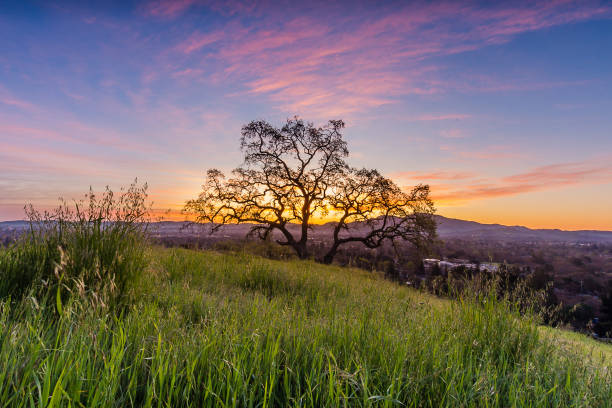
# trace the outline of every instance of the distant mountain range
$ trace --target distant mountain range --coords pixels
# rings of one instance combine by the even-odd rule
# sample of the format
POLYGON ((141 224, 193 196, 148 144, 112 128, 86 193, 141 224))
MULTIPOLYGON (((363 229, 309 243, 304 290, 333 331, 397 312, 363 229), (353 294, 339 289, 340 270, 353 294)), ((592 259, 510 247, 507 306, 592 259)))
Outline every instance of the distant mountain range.
MULTIPOLYGON (((476 222, 450 218, 435 215, 438 226, 438 234, 441 239, 462 239, 478 241, 539 242, 607 243, 612 243, 612 231, 585 230, 579 231, 567 231, 556 229, 532 229, 521 226, 508 226, 497 224, 484 224, 476 222)), ((190 236, 207 234, 210 228, 206 225, 200 225, 182 228, 184 223, 180 222, 165 221, 154 224, 152 230, 157 236, 190 236)), ((26 229, 29 224, 25 221, 9 221, 0 223, 0 237, 21 232, 26 229)), ((218 232, 221 237, 232 238, 242 236, 247 233, 250 227, 249 225, 228 225, 218 232)), ((331 233, 333 223, 313 226, 312 238, 322 238, 331 233)))
POLYGON ((612 243, 612 231, 583 230, 577 231, 568 231, 557 229, 532 229, 521 226, 508 226, 497 224, 484 224, 476 222, 450 218, 436 215, 436 219, 438 224, 438 233, 441 238, 459 238, 475 240, 508 241, 536 241, 541 242, 545 241, 556 242, 612 243))

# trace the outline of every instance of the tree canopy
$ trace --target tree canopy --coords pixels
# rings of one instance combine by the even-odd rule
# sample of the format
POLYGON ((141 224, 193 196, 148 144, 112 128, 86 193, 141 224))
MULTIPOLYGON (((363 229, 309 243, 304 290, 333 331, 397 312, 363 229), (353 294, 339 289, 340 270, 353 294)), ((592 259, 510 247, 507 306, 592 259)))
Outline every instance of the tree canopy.
POLYGON ((197 222, 213 223, 213 231, 226 224, 237 223, 253 223, 250 231, 265 240, 277 229, 283 237, 276 242, 292 247, 300 258, 308 258, 308 234, 314 218, 330 217, 335 220, 331 246, 323 258, 324 262, 331 263, 339 247, 350 242, 358 242, 375 249, 386 241, 406 240, 418 246, 426 245, 435 236, 434 208, 427 185, 418 185, 408 192, 403 191, 391 180, 383 176, 376 170, 351 168, 346 161, 348 148, 341 132, 345 125, 342 120, 330 120, 325 126, 317 127, 294 116, 280 129, 265 121, 253 121, 243 127, 240 145, 245 161, 227 177, 217 169, 209 169, 203 189, 198 197, 186 203, 185 210, 194 215, 197 222), (298 233, 288 227, 292 224, 300 225, 298 233))

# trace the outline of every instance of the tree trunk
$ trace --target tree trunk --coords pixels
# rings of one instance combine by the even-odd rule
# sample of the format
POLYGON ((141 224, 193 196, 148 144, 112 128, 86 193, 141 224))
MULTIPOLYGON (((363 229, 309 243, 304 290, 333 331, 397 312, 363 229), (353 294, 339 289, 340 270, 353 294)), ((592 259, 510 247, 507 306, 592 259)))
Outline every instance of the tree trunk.
POLYGON ((337 252, 339 245, 338 243, 334 243, 334 244, 323 258, 323 263, 326 264, 331 264, 337 252))
POLYGON ((300 240, 298 243, 299 248, 298 254, 301 259, 307 259, 309 255, 308 252, 307 245, 308 235, 309 219, 310 201, 306 200, 302 209, 302 214, 301 235, 300 240))
POLYGON ((300 259, 307 259, 309 256, 309 254, 305 243, 300 241, 296 243, 293 247, 297 254, 300 259))

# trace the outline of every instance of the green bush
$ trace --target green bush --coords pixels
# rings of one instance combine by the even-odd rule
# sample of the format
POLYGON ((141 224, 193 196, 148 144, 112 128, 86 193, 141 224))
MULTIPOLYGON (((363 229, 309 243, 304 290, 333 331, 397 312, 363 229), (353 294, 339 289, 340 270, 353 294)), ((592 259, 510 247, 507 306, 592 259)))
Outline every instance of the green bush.
POLYGON ((69 204, 64 201, 54 211, 41 213, 32 207, 25 207, 30 224, 29 230, 14 243, 0 252, 0 299, 10 297, 17 302, 29 293, 40 299, 52 293, 55 304, 61 309, 61 302, 74 295, 86 296, 94 305, 115 306, 126 296, 131 281, 146 267, 147 261, 145 240, 148 214, 146 184, 141 187, 135 182, 116 196, 109 188, 99 197, 90 190, 83 200, 69 204))

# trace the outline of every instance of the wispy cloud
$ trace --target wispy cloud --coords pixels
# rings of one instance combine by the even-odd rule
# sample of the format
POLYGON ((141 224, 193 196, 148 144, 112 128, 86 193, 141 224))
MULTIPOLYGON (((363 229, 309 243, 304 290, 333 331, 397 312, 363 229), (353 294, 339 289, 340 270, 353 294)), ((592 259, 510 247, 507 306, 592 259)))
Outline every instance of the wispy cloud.
POLYGON ((27 101, 17 97, 0 85, 0 104, 17 108, 23 111, 30 112, 34 112, 38 111, 37 106, 27 101))
POLYGON ((126 135, 111 129, 106 129, 93 126, 82 123, 76 120, 66 120, 52 125, 48 124, 44 126, 28 126, 21 123, 12 122, 12 123, 0 121, 0 141, 5 140, 35 140, 44 141, 59 147, 73 148, 76 146, 93 146, 111 148, 116 152, 121 151, 142 152, 151 152, 156 150, 156 147, 147 144, 141 143, 126 135))
POLYGON ((454 129, 445 129, 440 132, 440 135, 445 138, 455 139, 462 138, 466 137, 465 132, 460 129, 452 128, 454 129))
POLYGON ((219 41, 225 37, 225 33, 221 31, 217 31, 213 32, 204 34, 200 33, 194 33, 186 40, 177 45, 176 48, 179 51, 185 54, 189 54, 193 52, 197 51, 206 46, 214 43, 219 41))
POLYGON ((156 0, 148 3, 144 6, 143 10, 145 14, 153 16, 160 17, 171 18, 176 17, 186 11, 191 6, 196 3, 196 0, 156 0))
POLYGON ((434 199, 441 204, 448 205, 463 204, 470 201, 509 196, 538 191, 552 190, 577 185, 607 183, 612 182, 612 164, 603 160, 569 163, 562 163, 537 167, 528 171, 498 178, 466 172, 454 172, 441 171, 428 173, 424 172, 412 172, 398 173, 392 176, 405 184, 418 180, 424 182, 430 182, 434 199))
MULTIPOLYGON (((399 97, 412 94, 423 95, 439 93, 449 89, 464 91, 500 91, 573 85, 577 83, 569 81, 543 83, 503 81, 481 76, 465 81, 464 77, 453 83, 439 78, 436 74, 440 67, 427 62, 431 57, 455 54, 509 41, 518 34, 593 18, 611 16, 612 6, 597 2, 556 1, 544 3, 514 3, 488 7, 472 3, 443 2, 427 4, 409 3, 400 8, 381 8, 371 11, 367 18, 360 18, 330 6, 328 12, 317 11, 317 17, 305 10, 299 18, 291 18, 268 5, 267 20, 250 25, 239 19, 230 19, 225 26, 206 32, 198 30, 176 46, 177 51, 189 55, 200 53, 207 58, 189 58, 177 72, 200 69, 199 73, 209 72, 203 67, 212 64, 217 74, 207 79, 238 81, 243 85, 246 93, 265 95, 281 109, 294 112, 322 112, 333 109, 339 113, 360 111, 396 102, 399 97)), ((439 120, 466 119, 461 114, 422 116, 414 120, 439 120)), ((244 15, 245 3, 231 3, 239 11, 232 13, 230 4, 226 9, 227 15, 244 15)), ((190 5, 179 2, 180 6, 154 8, 171 14, 190 5)))
POLYGON ((568 163, 551 165, 538 167, 530 171, 510 176, 503 179, 503 181, 509 183, 563 185, 575 184, 584 181, 608 181, 612 180, 612 164, 608 163, 586 162, 579 162, 577 163, 568 163))
POLYGON ((31 111, 35 109, 34 105, 28 102, 21 100, 9 97, 5 97, 0 99, 0 103, 4 104, 5 105, 13 106, 24 110, 31 111))

